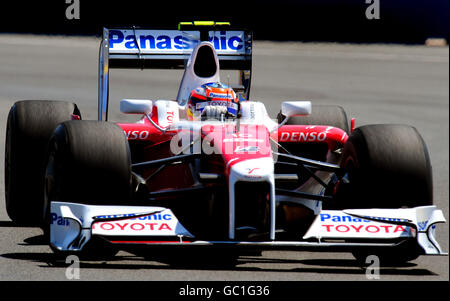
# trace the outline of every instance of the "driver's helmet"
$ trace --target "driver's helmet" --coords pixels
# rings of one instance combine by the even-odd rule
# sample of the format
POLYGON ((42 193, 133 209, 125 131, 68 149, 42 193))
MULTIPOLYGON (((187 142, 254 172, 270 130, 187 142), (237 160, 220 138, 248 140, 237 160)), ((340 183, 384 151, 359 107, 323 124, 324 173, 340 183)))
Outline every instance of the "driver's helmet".
POLYGON ((200 120, 204 109, 207 106, 220 106, 226 113, 225 117, 232 118, 238 117, 237 116, 239 108, 238 98, 234 90, 226 85, 219 82, 210 83, 204 84, 191 91, 187 107, 187 116, 189 120, 200 120))

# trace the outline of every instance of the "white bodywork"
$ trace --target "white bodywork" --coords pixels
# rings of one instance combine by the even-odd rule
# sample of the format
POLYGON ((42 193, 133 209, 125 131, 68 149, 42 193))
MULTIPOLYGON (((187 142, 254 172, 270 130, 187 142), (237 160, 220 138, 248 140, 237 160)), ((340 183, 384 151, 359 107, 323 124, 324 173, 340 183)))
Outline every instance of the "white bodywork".
MULTIPOLYGON (((270 186, 270 224, 271 226, 269 235, 271 240, 275 240, 275 223, 276 225, 275 216, 276 204, 275 191, 274 168, 274 162, 272 157, 265 157, 263 158, 247 160, 235 164, 230 168, 229 183, 229 208, 230 212, 235 212, 235 186, 237 181, 256 182, 267 182, 270 186)), ((229 239, 235 239, 235 214, 229 214, 229 239)))
POLYGON ((171 236, 178 238, 183 237, 194 237, 179 222, 171 210, 161 207, 112 206, 89 205, 60 202, 51 202, 50 229, 50 242, 56 249, 64 251, 80 251, 93 235, 110 236, 148 237, 171 236))
POLYGON ((212 43, 208 42, 202 42, 195 47, 187 63, 181 83, 179 89, 177 97, 177 101, 179 102, 180 106, 185 107, 189 98, 189 96, 192 90, 204 84, 214 82, 220 82, 220 74, 219 61, 216 52, 212 43), (200 77, 195 74, 194 69, 194 64, 197 58, 198 51, 202 47, 207 47, 211 48, 213 52, 216 65, 216 70, 215 74, 209 77, 200 77))
POLYGON ((122 113, 129 114, 151 114, 153 107, 153 103, 151 100, 143 99, 122 99, 120 102, 120 110, 122 113))
POLYGON ((311 102, 309 101, 286 101, 282 103, 281 107, 281 111, 284 116, 289 116, 287 117, 298 115, 310 115, 311 113, 311 102))
POLYGON ((275 131, 278 127, 278 123, 270 118, 268 114, 265 106, 262 102, 250 101, 241 102, 241 123, 254 124, 260 124, 265 125, 269 132, 275 131))
MULTIPOLYGON (((172 237, 181 244, 185 238, 194 239, 193 235, 183 226, 169 209, 161 207, 111 206, 99 206, 58 202, 52 202, 51 207, 50 240, 51 245, 61 251, 81 251, 94 234, 105 237, 114 236, 129 237, 130 240, 137 237, 155 240, 159 237, 172 237)), ((437 210, 434 205, 414 208, 404 209, 364 209, 339 211, 325 210, 320 213, 303 238, 307 239, 314 238, 319 242, 285 241, 275 242, 276 237, 271 238, 271 242, 233 242, 240 245, 263 246, 322 247, 329 247, 334 245, 322 239, 380 239, 411 238, 415 239, 426 255, 448 255, 441 249, 434 236, 435 224, 444 223, 445 219, 441 210, 437 210)), ((191 244, 226 244, 231 242, 223 241, 210 242, 194 240, 191 244)), ((239 172, 243 165, 235 169, 234 180, 243 177, 245 172, 239 172)), ((269 171, 262 170, 259 175, 267 178, 269 171)), ((345 243, 334 243, 338 246, 345 246, 345 243)))

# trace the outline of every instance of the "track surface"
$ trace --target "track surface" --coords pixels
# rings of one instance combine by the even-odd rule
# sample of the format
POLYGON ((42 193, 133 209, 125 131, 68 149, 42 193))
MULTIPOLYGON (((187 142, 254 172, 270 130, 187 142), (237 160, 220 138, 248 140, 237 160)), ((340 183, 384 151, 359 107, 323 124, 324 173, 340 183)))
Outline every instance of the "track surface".
MULTIPOLYGON (((252 99, 265 102, 272 117, 279 111, 281 101, 307 99, 320 104, 338 104, 344 107, 350 117, 356 117, 357 126, 372 123, 402 123, 414 125, 423 136, 428 146, 433 167, 435 202, 448 219, 449 183, 449 49, 418 46, 315 44, 254 42, 254 74, 252 84, 252 99)), ((97 119, 97 62, 99 39, 88 38, 0 35, 0 159, 4 156, 5 129, 8 111, 14 102, 21 99, 57 99, 74 101, 79 105, 84 119, 97 119)), ((314 280, 366 280, 365 270, 356 265, 351 254, 275 252, 263 252, 263 257, 244 256, 235 269, 176 269, 162 263, 144 260, 122 251, 114 261, 89 261, 81 263, 80 280, 294 280, 299 281, 314 280)), ((39 229, 33 228, 13 227, 6 213, 4 205, 4 179, 0 176, 0 280, 66 280, 65 266, 51 266, 51 251, 44 243, 39 229)), ((112 70, 111 77, 112 120, 119 121, 123 118, 118 112, 118 100, 124 97, 158 99, 174 99, 182 73, 178 71, 134 71, 112 70)), ((449 280, 448 257, 420 257, 419 259, 399 268, 382 267, 379 280, 449 280)), ((448 224, 438 227, 438 240, 444 250, 448 250, 448 224)), ((3 158, 0 167, 3 173, 3 158)))

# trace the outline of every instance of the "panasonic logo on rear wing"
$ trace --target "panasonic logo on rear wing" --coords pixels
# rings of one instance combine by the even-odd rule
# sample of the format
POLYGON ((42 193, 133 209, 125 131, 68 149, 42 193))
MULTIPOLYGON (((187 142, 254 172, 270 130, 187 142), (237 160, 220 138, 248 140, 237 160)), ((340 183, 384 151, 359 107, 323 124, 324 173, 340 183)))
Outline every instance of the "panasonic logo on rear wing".
POLYGON ((128 69, 184 69, 190 55, 195 47, 200 41, 200 35, 202 34, 201 40, 205 40, 207 34, 209 40, 213 45, 217 54, 221 70, 238 70, 242 85, 246 87, 245 98, 248 98, 252 66, 252 43, 253 35, 251 31, 245 30, 219 30, 213 31, 188 30, 184 31, 178 30, 157 30, 137 28, 127 28, 113 29, 103 28, 103 31, 99 54, 98 103, 98 120, 108 120, 109 70, 115 68, 128 69))
MULTIPOLYGON (((109 53, 116 54, 189 54, 199 41, 200 31, 195 31, 186 32, 175 30, 157 30, 135 29, 109 29, 109 53)), ((246 46, 246 36, 244 31, 209 31, 209 41, 213 43, 215 49, 218 55, 248 55, 252 48, 246 46)))

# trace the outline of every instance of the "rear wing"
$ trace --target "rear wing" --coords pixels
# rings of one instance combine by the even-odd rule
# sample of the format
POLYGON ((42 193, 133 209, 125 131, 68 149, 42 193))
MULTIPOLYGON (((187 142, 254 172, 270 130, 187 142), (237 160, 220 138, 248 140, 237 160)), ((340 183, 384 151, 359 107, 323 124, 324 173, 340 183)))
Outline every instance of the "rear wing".
POLYGON ((183 69, 190 54, 197 43, 207 40, 213 44, 219 59, 220 70, 239 70, 239 89, 244 99, 248 99, 250 88, 252 61, 252 32, 244 30, 225 30, 226 24, 213 22, 193 23, 180 23, 178 30, 156 30, 137 28, 104 29, 99 54, 99 79, 98 102, 98 120, 108 120, 109 70, 113 68, 140 69, 183 69))

